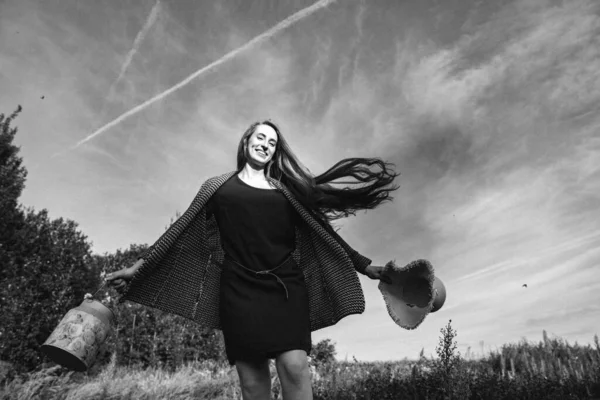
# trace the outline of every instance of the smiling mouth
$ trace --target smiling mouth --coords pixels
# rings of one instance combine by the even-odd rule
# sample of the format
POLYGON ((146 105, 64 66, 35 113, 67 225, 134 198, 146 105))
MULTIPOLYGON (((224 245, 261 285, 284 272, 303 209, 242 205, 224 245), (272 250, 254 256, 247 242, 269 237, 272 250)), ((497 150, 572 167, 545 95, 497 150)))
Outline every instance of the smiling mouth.
POLYGON ((256 152, 264 156, 265 158, 267 155, 267 154, 260 150, 256 150, 256 152))

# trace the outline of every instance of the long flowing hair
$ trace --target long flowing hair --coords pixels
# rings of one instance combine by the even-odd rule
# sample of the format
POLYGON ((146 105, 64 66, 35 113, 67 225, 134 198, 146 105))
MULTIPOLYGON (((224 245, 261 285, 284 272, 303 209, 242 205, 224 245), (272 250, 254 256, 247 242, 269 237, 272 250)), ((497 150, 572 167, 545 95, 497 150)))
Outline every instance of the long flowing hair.
POLYGON ((252 123, 244 133, 238 145, 237 160, 237 172, 241 171, 246 163, 247 153, 247 141, 259 125, 267 125, 274 129, 278 137, 274 155, 265 167, 265 175, 282 183, 307 210, 324 222, 328 223, 334 220, 356 214, 360 210, 366 210, 375 208, 385 201, 392 201, 390 193, 400 187, 396 185, 391 185, 395 178, 400 175, 392 169, 393 164, 385 162, 378 158, 349 158, 343 159, 318 176, 314 176, 297 158, 286 141, 277 125, 269 120, 252 123), (357 181, 332 182, 342 178, 353 178, 357 181), (332 184, 343 184, 348 185, 339 189, 332 184), (375 171, 370 170, 373 166, 377 167, 375 171))

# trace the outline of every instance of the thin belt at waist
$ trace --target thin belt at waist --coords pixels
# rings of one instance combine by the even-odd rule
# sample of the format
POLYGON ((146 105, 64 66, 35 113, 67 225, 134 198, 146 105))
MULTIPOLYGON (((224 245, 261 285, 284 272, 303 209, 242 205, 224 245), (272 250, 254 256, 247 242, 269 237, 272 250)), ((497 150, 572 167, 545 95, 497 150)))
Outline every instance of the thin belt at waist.
POLYGON ((282 285, 285 291, 287 301, 289 298, 288 291, 286 286, 279 276, 272 272, 274 272, 289 261, 291 257, 291 255, 286 258, 285 260, 275 267, 271 269, 266 270, 256 271, 247 267, 236 261, 226 255, 226 260, 230 261, 242 268, 248 271, 253 273, 258 276, 267 276, 267 275, 275 277, 277 281, 282 285))

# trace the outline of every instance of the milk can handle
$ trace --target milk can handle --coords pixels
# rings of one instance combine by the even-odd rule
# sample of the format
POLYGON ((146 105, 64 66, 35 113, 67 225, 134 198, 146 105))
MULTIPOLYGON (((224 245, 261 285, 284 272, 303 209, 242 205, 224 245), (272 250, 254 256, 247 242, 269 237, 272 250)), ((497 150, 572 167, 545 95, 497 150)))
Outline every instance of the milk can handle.
MULTIPOLYGON (((103 283, 102 284, 93 294, 89 293, 86 293, 84 296, 84 300, 93 299, 96 294, 106 286, 107 281, 103 279, 103 283)), ((103 276, 101 277, 103 278, 103 276)))

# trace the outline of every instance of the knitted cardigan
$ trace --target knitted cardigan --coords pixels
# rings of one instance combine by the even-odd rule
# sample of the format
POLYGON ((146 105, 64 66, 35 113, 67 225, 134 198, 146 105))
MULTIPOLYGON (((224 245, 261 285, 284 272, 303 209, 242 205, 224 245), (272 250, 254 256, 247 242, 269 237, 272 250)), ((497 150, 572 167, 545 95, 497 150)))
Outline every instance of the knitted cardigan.
MULTIPOLYGON (((214 215, 207 219, 206 204, 216 190, 238 171, 232 171, 205 181, 189 207, 141 257, 144 261, 124 290, 119 302, 127 300, 185 317, 207 327, 220 329, 219 308, 219 282, 224 253, 221 246, 219 231, 214 215)), ((334 325, 347 315, 364 313, 365 301, 357 272, 363 273, 372 260, 361 255, 347 244, 330 226, 319 220, 296 200, 290 191, 281 183, 271 178, 267 178, 275 187, 279 188, 301 217, 302 221, 296 228, 295 242, 296 247, 291 255, 303 272, 308 290, 311 326, 311 331, 334 325)))

